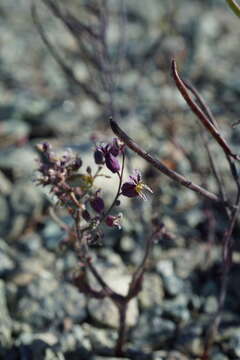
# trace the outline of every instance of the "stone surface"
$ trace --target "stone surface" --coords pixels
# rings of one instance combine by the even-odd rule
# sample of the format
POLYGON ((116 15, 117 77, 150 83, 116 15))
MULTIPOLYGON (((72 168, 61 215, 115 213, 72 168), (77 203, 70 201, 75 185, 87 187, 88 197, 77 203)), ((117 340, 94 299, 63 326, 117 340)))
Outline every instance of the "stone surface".
POLYGON ((172 261, 166 260, 165 260, 158 262, 156 267, 157 271, 161 276, 163 281, 165 291, 171 296, 175 296, 183 291, 184 287, 183 281, 175 275, 172 261))
POLYGON ((153 359, 151 360, 188 360, 188 358, 184 355, 176 351, 169 351, 171 352, 163 351, 157 351, 153 353, 153 359))
POLYGON ((111 353, 115 345, 117 337, 117 332, 114 330, 105 329, 101 328, 98 329, 92 326, 85 324, 84 324, 83 328, 87 338, 89 341, 91 345, 92 350, 95 354, 102 351, 109 352, 111 353))
POLYGON ((143 288, 139 295, 139 299, 140 305, 143 310, 144 311, 150 308, 156 304, 157 305, 161 305, 163 301, 164 295, 163 284, 160 277, 156 274, 147 274, 149 273, 145 274, 143 284, 143 288))
POLYGON ((11 318, 8 310, 6 298, 6 294, 5 285, 3 281, 4 280, 0 280, 0 310, 1 308, 0 315, 0 355, 1 353, 1 348, 7 348, 11 345, 12 341, 12 329, 11 318))
POLYGON ((133 332, 133 339, 134 343, 142 347, 144 343, 144 348, 149 349, 152 347, 157 348, 160 346, 164 346, 167 342, 171 340, 174 335, 175 330, 176 326, 173 321, 162 318, 162 311, 161 306, 155 306, 147 311, 142 313, 140 317, 137 325, 133 332))
POLYGON ((85 301, 84 296, 79 293, 76 288, 68 284, 62 284, 59 288, 57 282, 50 278, 45 279, 36 279, 29 284, 26 295, 20 299, 17 310, 18 318, 32 325, 37 329, 43 329, 44 327, 62 323, 66 317, 70 317, 74 321, 81 322, 86 318, 85 301))

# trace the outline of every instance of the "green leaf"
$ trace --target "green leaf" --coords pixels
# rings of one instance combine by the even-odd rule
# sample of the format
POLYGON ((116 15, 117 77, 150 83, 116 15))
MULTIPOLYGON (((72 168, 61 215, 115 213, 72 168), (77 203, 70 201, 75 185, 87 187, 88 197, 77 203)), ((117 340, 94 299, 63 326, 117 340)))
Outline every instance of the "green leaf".
POLYGON ((232 10, 235 14, 236 16, 240 17, 240 7, 235 0, 226 0, 228 4, 232 10))
POLYGON ((72 187, 80 187, 84 190, 90 189, 92 187, 94 179, 91 175, 81 174, 75 174, 68 178, 67 183, 72 187))

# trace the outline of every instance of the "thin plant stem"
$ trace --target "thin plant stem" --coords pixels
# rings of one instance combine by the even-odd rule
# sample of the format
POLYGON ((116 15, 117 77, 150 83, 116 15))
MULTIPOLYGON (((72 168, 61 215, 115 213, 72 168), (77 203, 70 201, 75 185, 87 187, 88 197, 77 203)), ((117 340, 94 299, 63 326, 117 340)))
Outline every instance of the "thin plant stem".
POLYGON ((240 7, 235 0, 226 0, 229 6, 235 14, 236 16, 240 17, 240 7))
MULTIPOLYGON (((210 109, 207 105, 202 97, 196 89, 189 82, 182 79, 181 80, 186 87, 190 90, 195 97, 199 104, 202 110, 208 119, 219 132, 219 127, 216 120, 213 115, 210 109)), ((204 144, 207 150, 211 168, 212 168, 213 172, 218 184, 220 192, 223 195, 224 190, 221 182, 220 175, 219 175, 209 148, 204 138, 204 144)), ((240 182, 236 166, 232 157, 231 156, 228 152, 224 151, 226 158, 226 159, 228 163, 234 180, 237 186, 238 192, 240 188, 240 182)))
MULTIPOLYGON (((47 48, 54 59, 62 70, 66 77, 74 84, 83 90, 86 94, 87 95, 94 99, 95 102, 101 106, 102 102, 99 97, 97 93, 89 86, 88 86, 83 82, 76 78, 70 66, 64 61, 62 57, 56 49, 51 43, 47 36, 43 26, 42 25, 39 18, 36 7, 35 2, 37 0, 32 0, 31 9, 31 13, 33 21, 44 44, 47 48)), ((49 3, 44 1, 45 4, 50 7, 49 3)))
POLYGON ((152 165, 159 171, 163 173, 170 178, 180 184, 197 193, 202 195, 208 199, 215 202, 227 207, 234 208, 234 206, 228 202, 224 201, 213 193, 205 189, 186 178, 184 176, 169 168, 159 160, 150 155, 149 153, 144 150, 125 133, 113 119, 110 119, 110 123, 112 130, 115 134, 117 136, 132 150, 152 165))
POLYGON ((127 326, 126 322, 126 318, 128 306, 128 302, 124 301, 118 308, 119 316, 119 323, 118 338, 116 344, 115 351, 115 355, 120 357, 124 355, 123 350, 124 345, 125 343, 127 326))
POLYGON ((236 154, 233 153, 230 147, 220 133, 213 123, 209 120, 208 116, 206 116, 205 112, 202 110, 200 106, 198 106, 196 102, 194 102, 189 94, 186 86, 178 74, 176 62, 173 58, 172 63, 172 72, 174 80, 179 91, 192 111, 199 119, 203 125, 213 137, 223 150, 228 155, 236 160, 240 160, 240 157, 236 154))
POLYGON ((218 331, 221 320, 223 310, 226 297, 229 280, 229 273, 231 268, 232 260, 232 255, 234 240, 232 237, 232 234, 238 218, 240 211, 240 191, 237 196, 236 205, 235 211, 233 209, 232 217, 229 224, 228 228, 224 234, 223 243, 223 264, 222 277, 220 286, 220 290, 218 306, 217 312, 215 314, 210 328, 207 333, 207 339, 205 345, 204 352, 202 358, 204 360, 209 360, 209 352, 211 348, 218 331))

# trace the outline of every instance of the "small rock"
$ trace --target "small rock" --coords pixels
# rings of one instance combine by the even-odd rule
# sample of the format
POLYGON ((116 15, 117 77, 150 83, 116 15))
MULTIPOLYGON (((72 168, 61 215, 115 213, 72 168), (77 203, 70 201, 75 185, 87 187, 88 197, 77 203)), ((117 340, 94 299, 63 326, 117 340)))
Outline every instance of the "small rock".
POLYGON ((216 312, 218 308, 218 302, 216 298, 217 297, 211 296, 207 296, 209 297, 205 298, 204 307, 204 311, 209 314, 213 314, 216 313, 216 312))
POLYGON ((183 291, 184 285, 183 281, 175 275, 172 261, 168 260, 162 260, 157 263, 156 269, 159 274, 160 274, 163 280, 164 288, 169 295, 171 296, 175 296, 183 291))
POLYGON ((63 360, 65 359, 64 355, 60 352, 55 352, 51 349, 47 348, 45 354, 44 360, 63 360))
POLYGON ((203 328, 203 324, 201 327, 201 319, 199 319, 199 324, 189 324, 184 328, 182 329, 176 342, 176 344, 177 348, 181 351, 188 352, 195 356, 199 356, 203 351, 203 343, 202 338, 203 328))
POLYGON ((24 252, 25 253, 32 256, 37 255, 38 255, 40 250, 42 246, 42 240, 40 236, 38 234, 34 233, 29 233, 31 234, 26 234, 22 236, 19 240, 19 243, 24 252))
POLYGON ((170 320, 165 319, 161 318, 162 310, 161 306, 154 306, 154 307, 145 312, 142 313, 136 328, 133 331, 133 342, 136 343, 136 346, 143 346, 150 350, 152 346, 156 347, 160 346, 164 346, 165 343, 171 340, 174 335, 175 330, 176 326, 174 322, 170 320))
MULTIPOLYGON (((114 357, 107 357, 107 360, 128 360, 131 358, 121 357, 116 357, 118 358, 114 357)), ((104 357, 100 356, 96 356, 91 360, 106 360, 106 359, 105 355, 104 357)))
POLYGON ((85 331, 85 324, 81 325, 73 325, 71 329, 67 331, 67 330, 64 331, 61 336, 59 340, 61 344, 61 349, 64 353, 67 352, 75 351, 76 349, 80 349, 82 355, 91 351, 91 343, 87 331, 85 331))
POLYGON ((8 119, 4 121, 1 121, 0 144, 1 147, 5 146, 9 146, 11 145, 24 143, 27 139, 30 132, 30 128, 25 122, 18 120, 8 119))
POLYGON ((46 224, 42 233, 43 238, 47 249, 51 251, 55 251, 59 249, 60 244, 63 238, 64 235, 65 237, 65 232, 64 232, 60 229, 59 225, 55 223, 52 221, 48 221, 46 224))
POLYGON ((227 360, 230 358, 220 352, 217 352, 211 355, 211 360, 227 360))
POLYGON ((188 303, 188 300, 184 294, 182 294, 172 300, 167 300, 162 304, 163 312, 163 316, 169 318, 175 322, 182 323, 186 322, 190 319, 190 315, 189 311, 187 307, 188 303))
POLYGON ((11 191, 12 187, 12 185, 10 181, 8 179, 1 170, 0 173, 0 194, 7 195, 9 195, 11 191))
POLYGON ((219 340, 218 342, 221 343, 222 347, 226 352, 237 358, 240 358, 240 328, 238 327, 231 327, 227 329, 220 335, 219 340))
POLYGON ((82 322, 86 316, 85 301, 85 297, 79 293, 77 289, 71 285, 62 283, 59 288, 56 281, 50 278, 48 279, 36 279, 28 286, 24 297, 20 299, 17 310, 18 318, 30 324, 39 330, 54 323, 57 324, 61 324, 67 316, 74 320, 72 321, 82 322))
POLYGON ((188 358, 184 355, 176 351, 169 351, 171 352, 163 351, 157 351, 153 353, 153 359, 151 360, 188 360, 188 358))
POLYGON ((37 166, 36 161, 37 155, 35 151, 31 147, 26 145, 26 146, 19 148, 13 148, 5 149, 1 150, 0 155, 0 169, 5 170, 3 171, 9 170, 15 179, 22 177, 28 178, 32 178, 37 166))
POLYGON ((0 315, 0 343, 2 347, 8 347, 11 343, 11 331, 12 333, 11 324, 11 319, 8 311, 6 297, 5 285, 3 281, 1 279, 0 282, 0 310, 1 308, 0 315))
POLYGON ((19 214, 24 215, 30 218, 35 218, 41 215, 43 203, 42 198, 42 194, 40 190, 33 183, 29 183, 23 182, 25 183, 19 183, 14 186, 14 189, 11 194, 10 201, 15 214, 19 214))
POLYGON ((91 344, 92 349, 94 353, 98 352, 101 349, 112 351, 115 345, 117 337, 117 332, 112 330, 106 329, 99 329, 89 325, 85 323, 83 326, 84 331, 91 344))
POLYGON ((39 340, 49 346, 52 346, 58 343, 58 339, 54 334, 50 332, 38 333, 30 333, 24 332, 26 333, 21 334, 19 338, 18 337, 18 341, 19 345, 21 343, 27 345, 31 344, 34 341, 39 340))
POLYGON ((27 225, 32 220, 37 218, 41 215, 42 211, 43 203, 43 198, 41 193, 39 189, 35 187, 32 183, 23 183, 23 182, 15 185, 11 193, 10 200, 10 205, 12 212, 8 226, 8 230, 6 231, 5 236, 10 240, 14 240, 20 236, 27 225))
POLYGON ((0 251, 0 277, 3 277, 10 272, 15 268, 15 264, 14 263, 9 256, 4 253, 0 251))
POLYGON ((147 273, 144 275, 143 286, 142 290, 139 294, 139 298, 140 304, 143 309, 146 309, 151 307, 155 305, 160 305, 162 302, 164 295, 163 284, 161 278, 156 274, 151 274, 147 273))
MULTIPOLYGON (((114 328, 118 328, 119 320, 119 315, 118 310, 111 300, 106 298, 102 300, 96 299, 90 299, 88 302, 88 310, 91 317, 100 324, 114 328)), ((137 324, 138 314, 137 300, 134 299, 129 302, 126 318, 126 322, 127 326, 131 327, 137 324)))
MULTIPOLYGON (((120 258, 116 253, 114 256, 110 256, 108 251, 104 253, 111 257, 103 264, 103 263, 98 264, 100 269, 102 267, 101 273, 104 273, 104 280, 113 290, 122 295, 126 295, 128 291, 129 284, 131 280, 131 276, 127 274, 125 269, 120 258)), ((116 328, 118 327, 119 315, 117 307, 113 303, 110 299, 106 298, 102 299, 90 299, 88 302, 88 310, 90 315, 94 320, 103 325, 111 327, 116 328)), ((126 319, 127 325, 131 327, 132 326, 136 325, 138 318, 138 308, 137 299, 135 298, 129 302, 128 307, 126 319)), ((91 279, 94 288, 98 289, 99 286, 94 279, 91 279)))
POLYGON ((135 246, 136 246, 134 241, 132 237, 126 235, 121 238, 121 250, 124 252, 132 252, 134 250, 135 246))
POLYGON ((13 269, 14 271, 15 265, 15 261, 14 263, 13 256, 14 252, 12 248, 9 247, 5 241, 0 238, 0 277, 2 277, 6 276, 12 272, 13 269))

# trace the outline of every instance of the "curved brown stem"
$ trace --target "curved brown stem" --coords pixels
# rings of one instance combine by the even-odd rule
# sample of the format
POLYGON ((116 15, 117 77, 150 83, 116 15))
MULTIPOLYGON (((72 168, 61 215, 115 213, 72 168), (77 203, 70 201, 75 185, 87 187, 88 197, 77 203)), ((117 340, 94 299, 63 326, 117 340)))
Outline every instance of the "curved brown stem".
POLYGON ((119 316, 119 324, 118 337, 115 349, 115 355, 121 357, 124 355, 123 351, 123 347, 125 343, 126 333, 127 328, 126 323, 126 317, 128 305, 128 303, 129 302, 125 301, 120 305, 122 306, 118 306, 119 316))
POLYGON ((184 176, 169 168, 159 160, 155 159, 148 153, 144 150, 127 135, 119 126, 113 119, 110 119, 110 123, 112 130, 115 134, 117 136, 131 149, 148 162, 158 170, 173 180, 193 191, 206 197, 207 199, 215 202, 221 204, 226 207, 234 208, 234 206, 228 202, 224 201, 216 195, 212 193, 198 185, 192 182, 186 178, 184 176))
POLYGON ((210 120, 209 118, 196 102, 194 102, 188 92, 186 84, 184 82, 179 75, 177 69, 176 61, 173 58, 172 63, 172 72, 174 80, 179 91, 192 111, 199 119, 204 126, 218 143, 226 154, 227 154, 236 160, 240 160, 240 157, 236 154, 233 153, 230 147, 214 125, 210 120))

